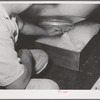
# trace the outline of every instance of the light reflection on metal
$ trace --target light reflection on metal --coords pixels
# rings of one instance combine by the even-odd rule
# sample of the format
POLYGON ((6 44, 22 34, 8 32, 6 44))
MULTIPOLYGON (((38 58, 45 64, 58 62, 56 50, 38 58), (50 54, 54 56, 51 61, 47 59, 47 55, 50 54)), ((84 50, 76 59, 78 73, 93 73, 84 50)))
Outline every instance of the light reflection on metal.
POLYGON ((62 34, 62 35, 68 31, 73 28, 73 23, 69 20, 68 20, 64 17, 60 17, 62 16, 58 17, 57 18, 55 17, 45 17, 40 21, 39 25, 49 33, 56 34, 62 34))

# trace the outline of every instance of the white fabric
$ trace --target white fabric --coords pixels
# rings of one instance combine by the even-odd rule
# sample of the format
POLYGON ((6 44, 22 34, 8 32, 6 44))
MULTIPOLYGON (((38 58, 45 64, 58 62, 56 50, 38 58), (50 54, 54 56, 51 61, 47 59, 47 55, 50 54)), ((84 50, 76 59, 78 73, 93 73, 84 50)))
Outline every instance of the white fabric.
POLYGON ((0 5, 0 86, 5 86, 10 84, 20 77, 24 72, 24 66, 19 63, 20 60, 19 59, 15 50, 14 45, 17 40, 18 36, 18 28, 16 22, 16 18, 12 17, 14 18, 10 18, 4 9, 2 5, 0 5))

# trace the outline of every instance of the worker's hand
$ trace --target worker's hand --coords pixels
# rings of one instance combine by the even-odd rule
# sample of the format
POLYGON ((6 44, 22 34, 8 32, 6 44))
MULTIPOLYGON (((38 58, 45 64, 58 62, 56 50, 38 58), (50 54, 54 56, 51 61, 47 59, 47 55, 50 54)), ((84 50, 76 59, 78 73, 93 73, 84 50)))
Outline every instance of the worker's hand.
POLYGON ((53 36, 61 34, 63 34, 62 30, 60 28, 54 27, 47 29, 45 29, 41 27, 37 26, 32 23, 26 22, 21 20, 21 18, 17 17, 17 24, 19 28, 20 32, 21 33, 25 35, 32 35, 30 36, 37 35, 42 35, 49 36, 53 36))
POLYGON ((35 63, 32 55, 30 51, 26 49, 21 49, 20 51, 19 49, 18 56, 19 56, 21 60, 20 63, 25 64, 23 65, 30 67, 28 66, 32 67, 36 64, 35 63))

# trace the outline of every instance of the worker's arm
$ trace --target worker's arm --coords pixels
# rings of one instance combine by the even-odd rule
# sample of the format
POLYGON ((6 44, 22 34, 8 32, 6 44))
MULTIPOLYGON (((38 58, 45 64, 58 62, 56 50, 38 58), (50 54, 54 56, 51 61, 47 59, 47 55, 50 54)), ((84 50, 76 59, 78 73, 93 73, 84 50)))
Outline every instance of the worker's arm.
POLYGON ((53 28, 45 29, 35 25, 32 23, 25 21, 24 22, 21 18, 17 16, 17 22, 20 32, 21 33, 25 35, 43 35, 52 36, 57 35, 62 33, 59 32, 59 28, 57 29, 58 28, 52 29, 53 28))
POLYGON ((16 80, 4 88, 11 89, 25 89, 29 82, 31 78, 32 74, 32 69, 34 68, 31 68, 35 65, 33 63, 34 61, 31 54, 29 50, 21 50, 19 53, 19 55, 21 59, 21 63, 23 64, 24 68, 24 73, 16 80))

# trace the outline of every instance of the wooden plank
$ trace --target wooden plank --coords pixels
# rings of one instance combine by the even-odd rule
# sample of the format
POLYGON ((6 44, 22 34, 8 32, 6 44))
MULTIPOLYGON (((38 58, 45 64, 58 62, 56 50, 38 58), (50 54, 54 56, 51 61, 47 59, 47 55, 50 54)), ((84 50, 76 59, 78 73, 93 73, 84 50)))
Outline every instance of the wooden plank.
POLYGON ((72 70, 79 71, 79 67, 80 53, 75 52, 63 49, 56 47, 55 47, 48 45, 36 42, 34 44, 35 49, 36 48, 41 49, 45 51, 46 53, 47 51, 47 55, 48 54, 50 59, 52 62, 53 63, 56 65, 58 65, 72 70))

